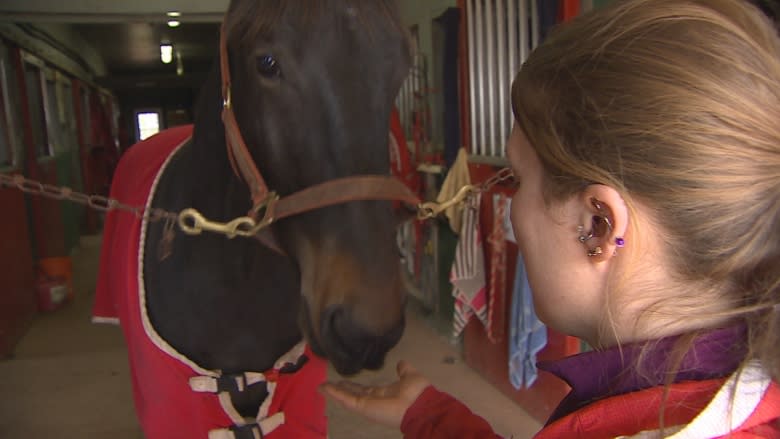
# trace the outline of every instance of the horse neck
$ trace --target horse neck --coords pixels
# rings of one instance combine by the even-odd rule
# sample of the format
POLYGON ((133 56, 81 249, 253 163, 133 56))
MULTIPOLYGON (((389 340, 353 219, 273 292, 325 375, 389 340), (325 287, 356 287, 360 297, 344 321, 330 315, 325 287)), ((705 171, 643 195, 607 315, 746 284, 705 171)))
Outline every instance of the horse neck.
MULTIPOLYGON (((147 256, 145 270, 147 304, 153 324, 161 336, 178 351, 203 367, 228 371, 261 371, 270 367, 302 337, 296 322, 300 299, 299 275, 293 263, 252 240, 204 233, 198 236, 181 236, 174 239, 172 255, 163 264, 153 256, 147 256), (256 310, 257 318, 245 319, 247 309, 256 310)), ((196 120, 192 142, 177 155, 161 179, 155 199, 160 207, 180 209, 192 207, 211 220, 228 221, 247 214, 250 204, 247 186, 234 175, 226 152, 224 132, 218 109, 200 106, 196 120)), ((148 255, 155 255, 153 246, 163 237, 162 225, 152 224, 147 235, 148 255)), ((204 91, 203 99, 207 102, 220 102, 207 95, 210 91, 204 91)))

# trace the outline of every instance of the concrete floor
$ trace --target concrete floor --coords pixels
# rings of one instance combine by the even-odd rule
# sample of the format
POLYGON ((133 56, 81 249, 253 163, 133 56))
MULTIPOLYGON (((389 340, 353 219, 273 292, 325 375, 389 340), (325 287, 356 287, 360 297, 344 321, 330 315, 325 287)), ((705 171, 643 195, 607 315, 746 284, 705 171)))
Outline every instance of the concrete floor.
MULTIPOLYGON (((99 237, 86 237, 74 256, 74 285, 77 300, 57 312, 39 316, 17 348, 13 358, 0 363, 0 438, 80 438, 143 439, 142 434, 134 414, 125 346, 120 329, 110 325, 93 325, 89 319, 99 248, 99 237)), ((380 371, 362 373, 355 380, 365 383, 385 383, 395 378, 394 366, 399 359, 408 359, 439 388, 456 396, 489 421, 496 431, 504 437, 529 438, 540 428, 540 424, 461 362, 457 350, 428 325, 426 321, 410 309, 407 329, 399 345, 389 353, 386 368, 380 371)), ((380 439, 402 438, 399 431, 369 423, 329 403, 328 412, 331 438, 380 439)), ((336 380, 337 375, 331 370, 330 376, 336 380)))

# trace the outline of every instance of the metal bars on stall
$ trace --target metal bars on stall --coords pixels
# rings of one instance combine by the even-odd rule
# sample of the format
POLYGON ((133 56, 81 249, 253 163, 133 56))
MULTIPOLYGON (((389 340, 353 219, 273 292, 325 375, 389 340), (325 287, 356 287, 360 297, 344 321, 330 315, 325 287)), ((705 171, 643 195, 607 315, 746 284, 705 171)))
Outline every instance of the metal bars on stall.
POLYGON ((500 158, 505 156, 505 146, 512 124, 510 97, 511 82, 522 64, 539 41, 539 24, 537 8, 537 0, 466 0, 469 91, 470 151, 472 156, 500 158))
POLYGON ((431 134, 427 132, 430 128, 428 109, 427 62, 425 55, 420 54, 416 54, 409 74, 403 83, 396 99, 396 106, 399 112, 401 122, 406 138, 413 141, 421 138, 426 141, 431 134), (423 133, 415 133, 415 129, 426 131, 423 133))

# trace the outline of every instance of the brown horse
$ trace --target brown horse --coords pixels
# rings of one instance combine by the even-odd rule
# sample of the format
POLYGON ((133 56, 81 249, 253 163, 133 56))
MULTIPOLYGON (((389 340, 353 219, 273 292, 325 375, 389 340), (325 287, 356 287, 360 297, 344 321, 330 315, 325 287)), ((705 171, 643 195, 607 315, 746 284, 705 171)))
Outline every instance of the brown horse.
MULTIPOLYGON (((141 224, 139 272, 140 310, 147 335, 170 356, 186 362, 183 375, 207 375, 215 380, 214 394, 228 394, 238 418, 261 419, 262 403, 274 391, 267 376, 256 386, 246 382, 246 373, 273 370, 278 359, 304 339, 317 355, 327 358, 342 375, 381 367, 387 351, 397 343, 403 331, 404 302, 395 234, 399 219, 389 201, 357 201, 317 209, 275 222, 269 230, 286 257, 251 239, 205 234, 196 236, 176 235, 168 258, 160 260, 157 249, 166 231, 162 223, 141 224), (223 377, 242 376, 243 384, 225 386, 223 377)), ((232 107, 253 161, 269 186, 283 197, 319 183, 360 174, 385 174, 389 173, 388 137, 391 106, 411 63, 408 43, 393 0, 232 0, 224 24, 232 83, 232 107)), ((167 153, 147 201, 149 206, 175 211, 193 207, 210 219, 226 221, 245 215, 251 206, 247 185, 234 174, 226 151, 225 130, 220 117, 222 102, 220 70, 216 68, 201 93, 192 138, 167 153)), ((142 175, 132 167, 149 165, 154 148, 140 144, 130 148, 117 173, 115 187, 132 185, 131 174, 142 175)), ((136 388, 136 404, 147 436, 155 437, 180 431, 149 426, 143 417, 156 415, 150 405, 153 397, 136 388)), ((132 331, 125 328, 136 387, 144 386, 142 375, 152 368, 136 357, 132 331)), ((110 242, 104 243, 104 262, 120 240, 137 236, 112 224, 110 242)), ((177 401, 153 401, 158 410, 172 410, 177 401)), ((314 384, 305 390, 307 398, 319 401, 314 384)), ((295 359, 282 370, 295 371, 303 364, 295 359)), ((222 425, 239 437, 240 420, 233 425, 222 425)), ((187 137, 179 132, 156 137, 158 143, 164 138, 187 137)), ((133 190, 115 190, 114 195, 132 196, 133 190)), ((116 281, 116 276, 103 275, 105 285, 116 281)), ((200 423, 205 413, 191 413, 200 423)), ((183 377, 193 387, 193 376, 183 377)))

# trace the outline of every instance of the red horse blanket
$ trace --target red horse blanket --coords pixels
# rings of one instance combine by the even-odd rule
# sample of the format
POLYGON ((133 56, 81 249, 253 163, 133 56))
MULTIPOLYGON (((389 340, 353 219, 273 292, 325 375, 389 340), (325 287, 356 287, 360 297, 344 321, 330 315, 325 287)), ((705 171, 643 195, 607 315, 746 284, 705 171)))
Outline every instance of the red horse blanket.
MULTIPOLYGON (((112 210, 106 215, 96 296, 93 311, 94 321, 120 323, 127 343, 136 411, 146 437, 153 439, 191 438, 230 439, 257 438, 284 439, 326 438, 327 430, 324 398, 315 390, 326 378, 327 363, 312 353, 301 343, 278 361, 272 370, 263 372, 248 372, 240 376, 223 377, 219 371, 203 369, 178 352, 157 334, 147 315, 143 276, 143 242, 146 231, 146 223, 132 214, 112 210), (233 407, 226 387, 250 385, 265 380, 269 394, 255 419, 243 419, 233 407), (294 373, 279 372, 291 364, 300 364, 304 355, 307 361, 294 373)), ((112 185, 111 197, 132 205, 150 205, 159 177, 176 150, 191 139, 192 125, 167 130, 131 147, 119 163, 112 185)))

